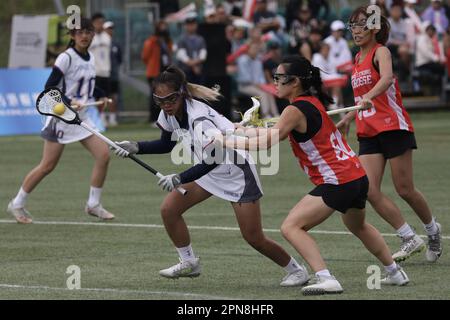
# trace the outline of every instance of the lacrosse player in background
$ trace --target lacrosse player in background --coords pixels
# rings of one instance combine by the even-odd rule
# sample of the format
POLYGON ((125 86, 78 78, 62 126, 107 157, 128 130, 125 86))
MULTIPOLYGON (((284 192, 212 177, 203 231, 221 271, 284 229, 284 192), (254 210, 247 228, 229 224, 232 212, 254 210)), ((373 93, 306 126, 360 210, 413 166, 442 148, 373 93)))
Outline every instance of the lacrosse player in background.
POLYGON ((355 10, 350 17, 350 28, 356 45, 360 47, 360 52, 356 55, 352 76, 352 86, 356 103, 369 100, 373 101, 372 109, 347 114, 337 125, 340 130, 347 131, 351 121, 356 117, 356 128, 359 145, 359 158, 368 176, 370 183, 368 199, 372 206, 380 216, 392 226, 402 240, 400 248, 393 256, 396 261, 402 261, 423 250, 425 246, 424 240, 419 236, 405 220, 396 204, 380 190, 387 162, 389 162, 393 182, 398 195, 406 201, 420 219, 428 236, 428 244, 426 252, 426 259, 430 262, 436 262, 442 253, 441 236, 441 226, 436 221, 424 196, 415 186, 413 180, 413 167, 412 150, 417 148, 412 122, 403 104, 398 82, 393 75, 391 54, 385 44, 389 36, 390 25, 387 19, 381 15, 379 27, 369 28, 369 16, 366 5, 355 10))
MULTIPOLYGON (((106 177, 109 160, 109 150, 107 145, 97 137, 80 126, 69 125, 52 117, 48 117, 40 135, 44 138, 43 156, 40 163, 27 174, 17 195, 8 204, 7 211, 20 223, 27 224, 32 222, 32 217, 25 207, 26 201, 29 195, 45 176, 52 172, 58 163, 66 144, 79 141, 93 155, 95 162, 91 177, 91 185, 88 200, 85 207, 85 212, 104 220, 109 220, 114 218, 113 214, 104 209, 100 201, 103 185, 106 177)), ((106 105, 106 99, 101 91, 95 88, 95 69, 93 57, 89 54, 88 49, 94 35, 94 31, 91 21, 83 18, 81 22, 81 28, 70 30, 71 40, 67 50, 60 54, 56 60, 51 74, 46 83, 45 88, 56 86, 60 87, 65 94, 64 98, 68 104, 79 108, 83 105, 94 100, 94 97, 104 99, 106 105)), ((95 128, 93 122, 88 118, 87 109, 83 109, 78 111, 82 120, 91 126, 95 128)))
MULTIPOLYGON (((200 276, 201 270, 200 262, 193 250, 188 229, 182 215, 190 208, 214 195, 231 203, 243 237, 255 249, 285 269, 287 273, 280 285, 285 286, 303 285, 309 278, 304 266, 300 265, 278 244, 264 235, 262 227, 260 205, 259 199, 263 196, 255 165, 248 152, 232 150, 224 154, 227 159, 236 159, 235 162, 219 160, 215 161, 213 140, 204 132, 211 131, 224 132, 235 129, 231 122, 211 108, 207 103, 218 99, 220 95, 217 91, 198 85, 188 83, 182 70, 172 66, 160 74, 153 82, 153 100, 161 109, 157 123, 162 132, 160 140, 136 142, 124 141, 116 143, 128 152, 118 151, 114 152, 121 157, 130 154, 159 154, 171 152, 177 142, 171 140, 172 135, 182 139, 184 150, 189 153, 193 150, 198 163, 182 173, 166 175, 159 180, 158 184, 165 190, 171 191, 165 198, 161 206, 161 215, 167 232, 178 252, 181 262, 159 272, 161 276, 169 278, 190 277, 200 276), (174 189, 180 185, 187 190, 187 195, 182 195, 174 189)), ((215 212, 211 212, 212 220, 215 212)))

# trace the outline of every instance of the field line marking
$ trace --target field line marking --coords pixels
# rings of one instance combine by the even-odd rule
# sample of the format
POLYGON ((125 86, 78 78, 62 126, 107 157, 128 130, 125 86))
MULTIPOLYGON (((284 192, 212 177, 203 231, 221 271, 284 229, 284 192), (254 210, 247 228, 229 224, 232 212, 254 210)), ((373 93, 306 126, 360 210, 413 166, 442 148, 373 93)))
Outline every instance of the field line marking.
POLYGON ((95 292, 127 294, 157 295, 175 296, 197 298, 217 300, 237 300, 237 298, 224 297, 204 294, 200 294, 180 292, 166 291, 160 291, 138 290, 119 289, 107 288, 83 288, 71 290, 67 288, 59 287, 54 287, 34 285, 29 286, 25 285, 8 284, 4 284, 0 283, 0 288, 9 289, 21 289, 40 290, 59 291, 82 292, 95 292))
MULTIPOLYGON (((152 224, 135 224, 104 222, 84 222, 62 221, 33 221, 33 224, 38 225, 68 225, 91 226, 100 226, 117 227, 140 228, 164 228, 164 225, 152 224)), ((238 227, 205 226, 189 226, 188 225, 189 229, 204 230, 210 230, 233 231, 239 231, 238 227)), ((337 231, 315 230, 311 230, 307 233, 318 234, 347 235, 352 235, 352 233, 345 231, 337 231)), ((0 219, 0 223, 5 224, 16 224, 16 220, 4 220, 0 219)), ((397 234, 389 233, 381 233, 382 236, 391 237, 397 237, 397 234)), ((266 232, 280 232, 280 229, 262 229, 266 232)), ((449 240, 450 236, 442 236, 442 239, 449 240)), ((423 238, 427 238, 427 235, 418 235, 423 238)))

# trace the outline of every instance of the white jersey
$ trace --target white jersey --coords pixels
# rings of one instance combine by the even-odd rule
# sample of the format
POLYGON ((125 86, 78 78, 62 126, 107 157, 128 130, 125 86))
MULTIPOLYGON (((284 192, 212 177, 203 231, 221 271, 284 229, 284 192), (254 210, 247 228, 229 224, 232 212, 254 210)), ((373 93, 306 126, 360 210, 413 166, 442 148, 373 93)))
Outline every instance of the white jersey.
MULTIPOLYGON (((261 186, 254 162, 249 153, 243 150, 232 150, 226 149, 225 154, 226 160, 208 173, 195 181, 200 186, 207 191, 225 200, 235 202, 250 202, 259 199, 262 195, 262 190, 261 186)), ((175 116, 170 116, 161 111, 157 122, 160 127, 166 131, 174 132, 176 140, 181 140, 184 152, 191 154, 196 164, 203 161, 208 163, 208 158, 204 156, 208 151, 208 147, 213 146, 211 137, 206 134, 209 130, 218 131, 224 134, 234 130, 234 125, 226 118, 204 103, 193 98, 191 101, 185 99, 188 122, 187 128, 182 128, 175 116)))
POLYGON ((330 48, 329 56, 328 59, 330 63, 334 68, 338 69, 338 67, 350 62, 352 62, 352 56, 348 44, 344 38, 337 40, 334 36, 330 35, 323 41, 328 44, 330 48))
POLYGON ((96 33, 93 39, 89 48, 89 52, 95 57, 95 67, 96 75, 100 77, 104 77, 106 78, 110 77, 111 73, 111 56, 110 56, 112 44, 112 40, 110 35, 104 31, 100 33, 96 33))
MULTIPOLYGON (((94 57, 91 54, 84 58, 71 47, 58 56, 55 62, 54 66, 60 70, 63 74, 63 78, 61 82, 58 86, 68 99, 75 99, 83 103, 94 101, 93 95, 95 84, 95 76, 96 78, 94 57)), ((57 142, 63 144, 79 141, 88 137, 92 134, 82 127, 75 125, 67 124, 53 117, 47 117, 46 123, 41 133, 42 137, 50 141, 57 142)), ((95 129, 95 126, 88 116, 88 108, 83 108, 79 113, 80 119, 95 129)))

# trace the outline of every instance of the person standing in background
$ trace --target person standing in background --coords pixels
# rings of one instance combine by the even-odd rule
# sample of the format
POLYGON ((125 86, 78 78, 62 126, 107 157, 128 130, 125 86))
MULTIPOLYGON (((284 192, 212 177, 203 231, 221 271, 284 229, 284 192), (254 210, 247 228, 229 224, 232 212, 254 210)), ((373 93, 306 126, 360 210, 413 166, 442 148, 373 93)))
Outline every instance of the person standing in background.
MULTIPOLYGON (((89 52, 94 56, 96 76, 96 85, 103 91, 108 98, 110 94, 110 86, 111 64, 110 54, 111 50, 111 37, 108 33, 104 31, 103 26, 105 22, 105 16, 101 13, 96 13, 92 16, 91 20, 94 27, 95 34, 90 47, 89 52)), ((102 122, 106 128, 108 124, 103 108, 103 107, 98 107, 102 122)))
POLYGON ((207 57, 206 44, 204 38, 197 34, 198 25, 196 12, 186 17, 184 24, 185 33, 181 37, 177 45, 176 58, 180 67, 186 75, 188 83, 203 84, 204 80, 203 73, 203 64, 207 57))
POLYGON ((142 60, 146 66, 146 76, 150 87, 149 106, 149 122, 156 123, 160 110, 157 106, 154 105, 152 97, 152 85, 153 79, 157 77, 165 68, 171 64, 172 52, 172 42, 167 23, 161 20, 162 21, 157 22, 154 29, 154 34, 149 37, 144 43, 141 55, 142 60))
POLYGON ((108 20, 103 26, 104 30, 110 35, 111 39, 111 57, 110 55, 111 63, 110 86, 110 96, 113 101, 109 107, 109 112, 104 112, 107 116, 108 122, 108 127, 117 126, 117 109, 119 98, 120 89, 119 86, 119 69, 122 62, 122 51, 119 43, 114 40, 114 23, 108 20))
POLYGON ((210 88, 218 86, 222 95, 222 97, 217 101, 212 101, 212 107, 228 119, 232 119, 231 114, 231 80, 226 71, 226 58, 231 52, 231 43, 227 40, 225 31, 226 25, 218 21, 215 7, 209 6, 205 8, 204 17, 205 15, 205 21, 199 25, 199 34, 205 39, 207 52, 211 53, 214 52, 214 54, 208 54, 203 67, 203 73, 205 77, 205 86, 210 88))

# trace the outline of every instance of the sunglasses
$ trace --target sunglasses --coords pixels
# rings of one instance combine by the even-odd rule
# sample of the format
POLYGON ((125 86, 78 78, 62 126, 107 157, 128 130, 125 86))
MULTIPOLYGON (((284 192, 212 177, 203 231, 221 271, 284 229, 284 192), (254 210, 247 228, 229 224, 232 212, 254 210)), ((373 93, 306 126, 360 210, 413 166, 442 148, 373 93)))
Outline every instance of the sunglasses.
POLYGON ((274 74, 273 76, 273 80, 275 85, 282 84, 280 85, 285 85, 293 81, 298 76, 283 74, 274 74))
POLYGON ((179 90, 178 92, 174 92, 169 94, 165 96, 159 96, 155 94, 153 94, 153 99, 155 103, 155 104, 159 106, 168 104, 171 105, 175 103, 181 95, 181 93, 179 90))

